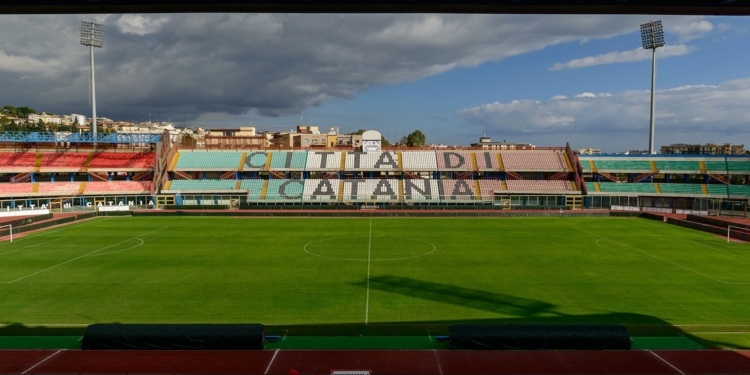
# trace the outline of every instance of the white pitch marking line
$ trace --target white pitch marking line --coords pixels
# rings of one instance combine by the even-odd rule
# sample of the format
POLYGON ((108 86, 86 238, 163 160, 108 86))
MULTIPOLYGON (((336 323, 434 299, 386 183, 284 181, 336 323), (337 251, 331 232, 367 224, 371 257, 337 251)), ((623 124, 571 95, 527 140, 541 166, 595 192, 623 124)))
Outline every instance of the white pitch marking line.
POLYGON ((366 312, 365 323, 368 324, 369 316, 369 300, 370 278, 371 252, 372 228, 372 218, 370 218, 369 232, 368 251, 368 258, 367 279, 367 283, 366 306, 366 312))
POLYGON ((435 349, 432 350, 437 364, 438 365, 439 373, 441 375, 443 375, 443 371, 440 363, 439 358, 435 349))
POLYGON ((285 333, 281 341, 283 342, 287 336, 288 332, 288 330, 285 330, 285 333))
POLYGON ((750 283, 742 283, 726 282, 712 277, 696 271, 689 268, 681 265, 659 257, 651 254, 644 251, 622 243, 601 236, 584 230, 576 227, 574 229, 596 236, 600 238, 632 249, 646 255, 681 268, 707 278, 726 285, 750 285, 750 283))
POLYGON ((273 356, 266 369, 263 375, 268 374, 268 373, 279 351, 279 349, 276 349, 273 356))
POLYGON ((62 349, 61 349, 50 355, 34 365, 21 373, 21 374, 25 374, 27 373, 38 366, 56 355, 62 351, 62 349))
POLYGON ((31 274, 12 281, 6 282, 1 282, 4 284, 11 284, 16 282, 38 274, 58 267, 63 265, 74 261, 91 255, 96 253, 129 241, 137 238, 143 236, 168 228, 168 226, 131 238, 105 247, 86 254, 72 259, 56 265, 36 272, 31 274))
POLYGON ((650 353, 655 356, 660 360, 681 374, 684 374, 684 372, 683 372, 673 365, 658 355, 652 351, 649 350, 649 354, 650 353))
POLYGON ((47 241, 33 245, 28 246, 24 247, 14 250, 3 253, 0 253, 0 255, 4 255, 10 253, 11 253, 25 249, 41 245, 51 242, 59 240, 65 237, 61 237, 59 238, 47 241))

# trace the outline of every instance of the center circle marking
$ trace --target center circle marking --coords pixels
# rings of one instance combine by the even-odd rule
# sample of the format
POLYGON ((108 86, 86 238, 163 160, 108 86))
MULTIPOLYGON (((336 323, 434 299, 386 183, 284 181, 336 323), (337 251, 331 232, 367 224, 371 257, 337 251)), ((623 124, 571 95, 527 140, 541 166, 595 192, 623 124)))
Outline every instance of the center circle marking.
MULTIPOLYGON (((418 255, 405 257, 377 259, 370 259, 370 262, 389 261, 404 260, 426 256, 431 254, 436 250, 436 246, 430 242, 426 241, 403 237, 381 236, 373 236, 370 238, 391 238, 427 244, 433 248, 429 251, 418 255)), ((368 259, 358 259, 335 257, 318 254, 308 250, 308 246, 313 244, 322 242, 346 239, 363 238, 369 241, 370 237, 366 236, 352 236, 350 237, 336 237, 313 241, 308 243, 303 246, 303 250, 307 253, 311 255, 324 258, 351 261, 363 261, 367 263, 368 259)))

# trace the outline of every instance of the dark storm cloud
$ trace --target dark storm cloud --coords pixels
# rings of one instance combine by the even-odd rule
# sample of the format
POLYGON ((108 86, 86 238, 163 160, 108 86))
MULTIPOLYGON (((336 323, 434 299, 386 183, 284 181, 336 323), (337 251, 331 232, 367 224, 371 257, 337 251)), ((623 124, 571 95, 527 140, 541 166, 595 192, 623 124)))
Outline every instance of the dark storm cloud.
MULTIPOLYGON (((297 113, 332 100, 347 100, 372 87, 416 80, 458 67, 469 67, 544 48, 554 44, 590 38, 604 38, 634 30, 643 17, 597 16, 396 15, 332 15, 213 14, 205 15, 113 15, 96 17, 106 24, 105 48, 96 51, 98 113, 114 119, 140 120, 155 112, 163 120, 187 122, 207 113, 245 114, 251 110, 265 116, 279 116, 297 113)), ((0 25, 0 104, 29 105, 55 113, 88 112, 88 50, 79 44, 79 26, 83 16, 2 16, 0 25)), ((689 25, 694 18, 675 18, 671 24, 682 28, 681 34, 695 32, 689 25)))

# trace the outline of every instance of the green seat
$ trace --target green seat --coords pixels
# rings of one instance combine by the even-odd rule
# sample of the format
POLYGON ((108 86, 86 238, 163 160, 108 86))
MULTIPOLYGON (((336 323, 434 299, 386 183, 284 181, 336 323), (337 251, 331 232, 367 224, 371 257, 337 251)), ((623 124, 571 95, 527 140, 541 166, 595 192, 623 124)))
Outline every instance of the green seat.
POLYGON ((702 185, 700 184, 669 183, 661 183, 660 187, 663 194, 689 194, 696 195, 703 194, 702 185))
POLYGON ((655 184, 651 183, 615 183, 600 183, 601 191, 608 193, 649 193, 656 194, 655 184))
POLYGON ((238 170, 240 162, 242 156, 242 152, 228 151, 230 152, 216 151, 182 151, 175 167, 176 170, 197 171, 211 170, 232 171, 238 170))
POLYGON ((684 172, 688 173, 690 172, 699 173, 701 169, 699 161, 695 161, 661 160, 655 160, 656 168, 661 172, 669 171, 672 172, 684 172))
POLYGON ((652 172, 650 161, 639 158, 636 160, 594 160, 597 171, 602 172, 635 172, 633 173, 642 172, 652 172))
POLYGON ((236 180, 173 180, 169 190, 204 191, 224 191, 233 190, 236 184, 236 180))

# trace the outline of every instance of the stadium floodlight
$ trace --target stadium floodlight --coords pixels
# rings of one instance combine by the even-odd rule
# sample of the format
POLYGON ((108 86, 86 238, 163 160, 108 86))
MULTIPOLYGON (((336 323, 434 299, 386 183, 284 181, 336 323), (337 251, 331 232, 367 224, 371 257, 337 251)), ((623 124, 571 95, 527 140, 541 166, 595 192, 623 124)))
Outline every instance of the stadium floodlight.
POLYGON ((81 30, 81 45, 88 46, 90 49, 90 60, 91 64, 90 81, 90 103, 92 107, 92 127, 94 140, 96 145, 97 134, 96 111, 95 82, 94 48, 102 48, 104 44, 104 25, 93 21, 82 21, 81 30))
POLYGON ((665 45, 663 29, 661 21, 652 21, 640 25, 641 31, 643 49, 652 49, 652 69, 651 92, 650 130, 649 145, 649 153, 654 155, 654 138, 655 126, 654 122, 655 106, 655 87, 656 61, 655 57, 656 49, 665 45))

